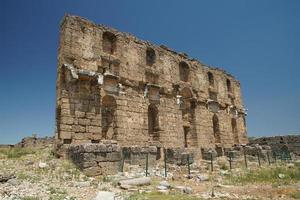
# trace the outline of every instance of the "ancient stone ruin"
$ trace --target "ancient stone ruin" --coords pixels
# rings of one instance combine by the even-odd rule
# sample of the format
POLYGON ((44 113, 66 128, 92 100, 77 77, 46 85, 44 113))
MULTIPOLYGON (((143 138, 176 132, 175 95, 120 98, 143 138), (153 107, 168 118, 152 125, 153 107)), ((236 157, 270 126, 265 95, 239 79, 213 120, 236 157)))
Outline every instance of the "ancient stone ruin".
POLYGON ((278 154, 284 153, 285 152, 289 153, 290 152, 292 153, 296 156, 300 157, 300 135, 287 135, 285 136, 281 136, 263 137, 254 139, 250 141, 250 144, 253 144, 266 145, 271 147, 272 151, 278 154))
MULTIPOLYGON (((70 146, 73 152, 78 152, 82 148, 82 153, 86 153, 87 144, 94 144, 105 145, 108 140, 116 141, 122 155, 134 155, 137 147, 142 149, 148 148, 156 150, 155 157, 158 161, 164 153, 164 149, 173 152, 193 153, 194 159, 201 158, 202 154, 211 149, 217 151, 218 155, 222 155, 235 144, 244 144, 248 143, 245 118, 246 114, 242 101, 240 83, 233 76, 218 68, 210 67, 194 59, 189 58, 185 53, 178 53, 162 45, 158 46, 139 39, 133 36, 102 25, 97 25, 81 17, 66 15, 62 21, 60 29, 60 40, 58 54, 56 117, 56 153, 62 156, 66 155, 70 146)), ((129 162, 135 162, 136 156, 128 156, 129 162)), ((144 155, 142 152, 135 155, 144 155)))

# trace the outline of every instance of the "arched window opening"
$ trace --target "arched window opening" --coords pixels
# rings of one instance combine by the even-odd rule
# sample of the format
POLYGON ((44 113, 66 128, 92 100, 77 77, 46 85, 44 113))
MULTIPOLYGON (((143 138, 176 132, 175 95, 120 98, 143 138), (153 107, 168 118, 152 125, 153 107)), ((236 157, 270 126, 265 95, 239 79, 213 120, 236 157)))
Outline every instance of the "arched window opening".
POLYGON ((227 90, 230 94, 232 91, 231 81, 228 79, 226 80, 227 90))
POLYGON ((208 77, 209 85, 212 86, 214 86, 214 77, 212 73, 210 72, 207 73, 208 77))
POLYGON ((189 68, 188 64, 183 61, 179 63, 179 67, 180 79, 182 81, 187 82, 189 78, 189 68))
POLYGON ((237 122, 235 118, 232 118, 231 121, 232 131, 233 135, 234 143, 237 144, 239 143, 238 132, 237 126, 237 122))
POLYGON ((158 111, 157 107, 153 104, 150 104, 148 107, 148 132, 150 137, 154 140, 159 140, 159 124, 158 111))
POLYGON ((149 47, 148 47, 146 51, 146 64, 150 66, 151 66, 155 63, 156 57, 156 55, 154 49, 153 49, 149 47))
POLYGON ((116 43, 117 39, 115 35, 113 33, 109 32, 104 32, 103 35, 103 51, 110 54, 114 54, 114 53, 116 49, 116 43))
POLYGON ((181 90, 180 94, 182 97, 182 101, 183 99, 181 106, 182 112, 182 116, 184 123, 185 124, 189 124, 191 120, 190 117, 191 119, 191 102, 190 100, 192 97, 193 96, 191 90, 188 88, 186 87, 181 90))
POLYGON ((102 105, 101 110, 102 122, 101 120, 102 128, 102 138, 105 139, 116 139, 117 134, 116 131, 116 118, 115 113, 117 106, 115 98, 111 96, 107 95, 102 98, 102 105))
POLYGON ((212 119, 213 123, 213 130, 215 141, 215 143, 221 143, 220 133, 219 120, 216 114, 214 114, 212 119))

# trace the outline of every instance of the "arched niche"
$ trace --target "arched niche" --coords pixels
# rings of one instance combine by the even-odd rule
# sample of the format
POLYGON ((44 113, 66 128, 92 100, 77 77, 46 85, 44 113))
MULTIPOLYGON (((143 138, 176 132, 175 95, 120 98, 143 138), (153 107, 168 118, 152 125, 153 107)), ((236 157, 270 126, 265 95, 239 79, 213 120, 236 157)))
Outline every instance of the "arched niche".
POLYGON ((109 54, 114 54, 116 50, 116 43, 117 39, 115 35, 116 34, 114 34, 110 32, 107 31, 103 33, 103 39, 102 37, 103 42, 102 47, 104 52, 108 53, 109 54))
POLYGON ((208 78, 209 86, 214 86, 214 77, 212 73, 213 72, 208 72, 207 74, 208 78))
POLYGON ((216 114, 214 114, 212 119, 213 127, 213 132, 215 140, 215 143, 221 143, 220 131, 219 120, 216 114))
POLYGON ((189 74, 190 70, 188 64, 186 62, 182 61, 179 63, 179 70, 180 80, 186 82, 190 81, 189 80, 189 74))
POLYGON ((156 59, 156 55, 154 49, 153 49, 150 47, 149 46, 146 50, 146 64, 149 66, 151 66, 155 63, 156 59))
POLYGON ((238 130, 237 125, 237 120, 235 118, 231 118, 231 123, 232 131, 234 142, 235 144, 239 144, 238 130))
POLYGON ((103 139, 115 139, 117 135, 116 126, 116 117, 115 112, 117 108, 117 104, 115 99, 113 96, 107 95, 102 98, 101 110, 101 114, 102 136, 103 139))
POLYGON ((151 138, 156 141, 159 141, 159 115, 157 106, 154 104, 150 104, 148 107, 148 131, 150 138, 151 138))

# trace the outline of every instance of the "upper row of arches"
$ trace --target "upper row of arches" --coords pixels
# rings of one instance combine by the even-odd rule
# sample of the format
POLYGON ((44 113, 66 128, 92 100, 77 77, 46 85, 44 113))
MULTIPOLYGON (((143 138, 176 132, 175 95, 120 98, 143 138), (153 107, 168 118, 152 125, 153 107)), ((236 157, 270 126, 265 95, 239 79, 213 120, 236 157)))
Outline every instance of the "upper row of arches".
MULTIPOLYGON (((103 51, 109 54, 114 54, 116 51, 116 46, 117 38, 115 34, 107 31, 103 33, 102 39, 103 43, 102 45, 103 51)), ((188 82, 189 80, 190 72, 190 68, 188 64, 184 61, 179 62, 179 74, 180 80, 184 82, 188 82)), ((147 47, 146 52, 146 65, 151 66, 156 62, 156 54, 154 49, 150 47, 147 47)), ((213 73, 209 71, 207 74, 209 85, 213 87, 215 83, 214 77, 213 73)), ((231 82, 227 77, 226 82, 227 90, 228 92, 232 92, 232 86, 231 82)))

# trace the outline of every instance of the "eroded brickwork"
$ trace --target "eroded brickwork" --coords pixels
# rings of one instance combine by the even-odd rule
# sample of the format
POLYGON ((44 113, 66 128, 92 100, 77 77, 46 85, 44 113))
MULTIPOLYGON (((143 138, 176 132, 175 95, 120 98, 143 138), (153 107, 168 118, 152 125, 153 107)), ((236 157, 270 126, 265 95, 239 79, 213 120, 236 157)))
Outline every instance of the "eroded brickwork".
POLYGON ((229 148, 234 144, 242 144, 248 142, 245 123, 245 112, 241 96, 240 83, 232 76, 221 69, 209 67, 199 61, 189 58, 185 53, 177 53, 164 46, 157 46, 145 41, 140 40, 133 36, 102 25, 97 25, 81 17, 66 15, 61 23, 59 52, 58 57, 56 139, 59 149, 66 149, 70 144, 97 143, 104 139, 112 139, 118 141, 118 146, 127 147, 135 145, 142 147, 152 145, 162 148, 179 148, 201 152, 201 148, 229 148))

